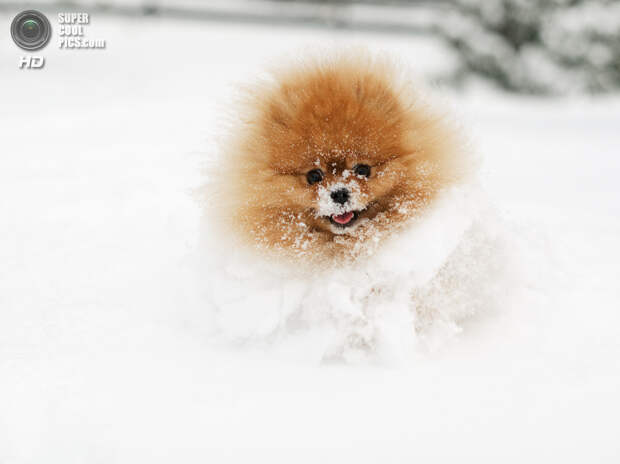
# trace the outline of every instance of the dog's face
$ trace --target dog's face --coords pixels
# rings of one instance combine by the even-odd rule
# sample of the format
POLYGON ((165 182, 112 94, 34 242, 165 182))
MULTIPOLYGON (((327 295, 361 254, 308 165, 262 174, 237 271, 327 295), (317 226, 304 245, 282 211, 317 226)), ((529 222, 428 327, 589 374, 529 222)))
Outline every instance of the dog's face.
POLYGON ((437 191, 445 186, 450 170, 447 160, 453 153, 453 139, 439 119, 391 80, 393 75, 384 65, 362 60, 345 60, 283 74, 274 86, 254 94, 248 113, 248 122, 230 147, 223 170, 229 175, 223 177, 227 214, 232 214, 235 232, 244 231, 259 247, 291 252, 295 256, 329 257, 360 254, 362 244, 376 245, 380 238, 397 229, 430 201, 437 191))
POLYGON ((360 226, 368 226, 380 213, 385 214, 399 203, 402 207, 406 195, 408 174, 407 169, 395 156, 374 157, 362 152, 334 150, 315 154, 314 159, 308 154, 297 155, 298 167, 284 170, 279 162, 273 168, 276 173, 272 182, 279 186, 281 198, 286 210, 293 210, 303 217, 308 226, 327 237, 335 235, 356 237, 360 226))
POLYGON ((307 170, 305 177, 308 187, 312 186, 314 199, 312 208, 316 211, 316 217, 324 221, 317 221, 318 227, 329 230, 335 234, 341 234, 353 231, 363 216, 382 193, 381 185, 377 180, 376 169, 373 177, 373 166, 369 165, 370 161, 353 159, 339 161, 333 158, 329 159, 325 162, 326 166, 321 166, 321 161, 317 158, 315 166, 307 170))

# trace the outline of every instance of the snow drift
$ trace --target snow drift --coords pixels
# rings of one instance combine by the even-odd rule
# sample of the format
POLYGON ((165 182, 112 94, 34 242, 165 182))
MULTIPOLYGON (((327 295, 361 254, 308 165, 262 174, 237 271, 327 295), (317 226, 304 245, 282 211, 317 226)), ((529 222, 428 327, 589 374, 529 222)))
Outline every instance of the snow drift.
POLYGON ((313 361, 359 360, 364 359, 391 363, 409 359, 420 350, 435 349, 461 330, 461 323, 472 317, 494 312, 516 286, 522 285, 514 273, 516 256, 509 252, 512 237, 481 189, 471 184, 446 191, 434 206, 410 223, 403 233, 390 237, 376 237, 381 242, 371 255, 348 265, 322 268, 300 260, 292 264, 253 254, 216 234, 206 241, 205 262, 209 263, 209 298, 214 312, 215 332, 220 339, 237 344, 267 346, 313 361))

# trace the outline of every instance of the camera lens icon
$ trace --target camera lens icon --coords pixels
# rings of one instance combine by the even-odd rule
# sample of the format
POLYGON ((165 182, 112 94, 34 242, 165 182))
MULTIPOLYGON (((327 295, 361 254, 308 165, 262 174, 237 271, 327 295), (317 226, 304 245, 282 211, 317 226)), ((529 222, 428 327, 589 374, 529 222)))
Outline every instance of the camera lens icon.
POLYGON ((41 13, 35 10, 27 10, 18 14, 11 23, 11 35, 15 43, 22 49, 31 51, 38 50, 46 46, 51 37, 51 26, 49 20, 41 13))

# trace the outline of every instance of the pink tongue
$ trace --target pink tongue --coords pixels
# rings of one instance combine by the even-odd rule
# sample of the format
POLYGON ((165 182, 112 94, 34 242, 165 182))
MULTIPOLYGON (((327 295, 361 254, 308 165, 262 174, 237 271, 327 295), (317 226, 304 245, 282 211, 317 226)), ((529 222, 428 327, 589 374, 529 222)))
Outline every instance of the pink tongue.
POLYGON ((341 224, 346 224, 351 221, 352 217, 353 219, 354 213, 352 212, 348 212, 341 215, 336 215, 332 216, 333 220, 338 223, 341 224))

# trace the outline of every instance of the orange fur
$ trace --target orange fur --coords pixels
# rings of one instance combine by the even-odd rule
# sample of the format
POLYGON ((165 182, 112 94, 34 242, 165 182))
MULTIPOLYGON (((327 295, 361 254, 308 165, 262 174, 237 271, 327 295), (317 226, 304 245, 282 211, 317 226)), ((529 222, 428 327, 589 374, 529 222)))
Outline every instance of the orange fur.
POLYGON ((361 54, 348 54, 317 60, 275 72, 271 81, 262 83, 250 91, 233 130, 233 136, 226 146, 216 175, 217 193, 209 199, 229 227, 228 231, 255 247, 288 256, 331 261, 354 259, 371 252, 377 245, 378 239, 397 231, 424 210, 441 190, 459 180, 467 170, 463 145, 456 131, 415 93, 406 75, 388 61, 361 54), (359 215, 359 225, 353 230, 336 234, 328 219, 317 214, 319 189, 341 180, 345 171, 361 163, 372 166, 369 179, 356 176, 347 177, 368 205, 359 215), (308 183, 305 173, 318 167, 326 174, 323 181, 313 186, 308 183))

